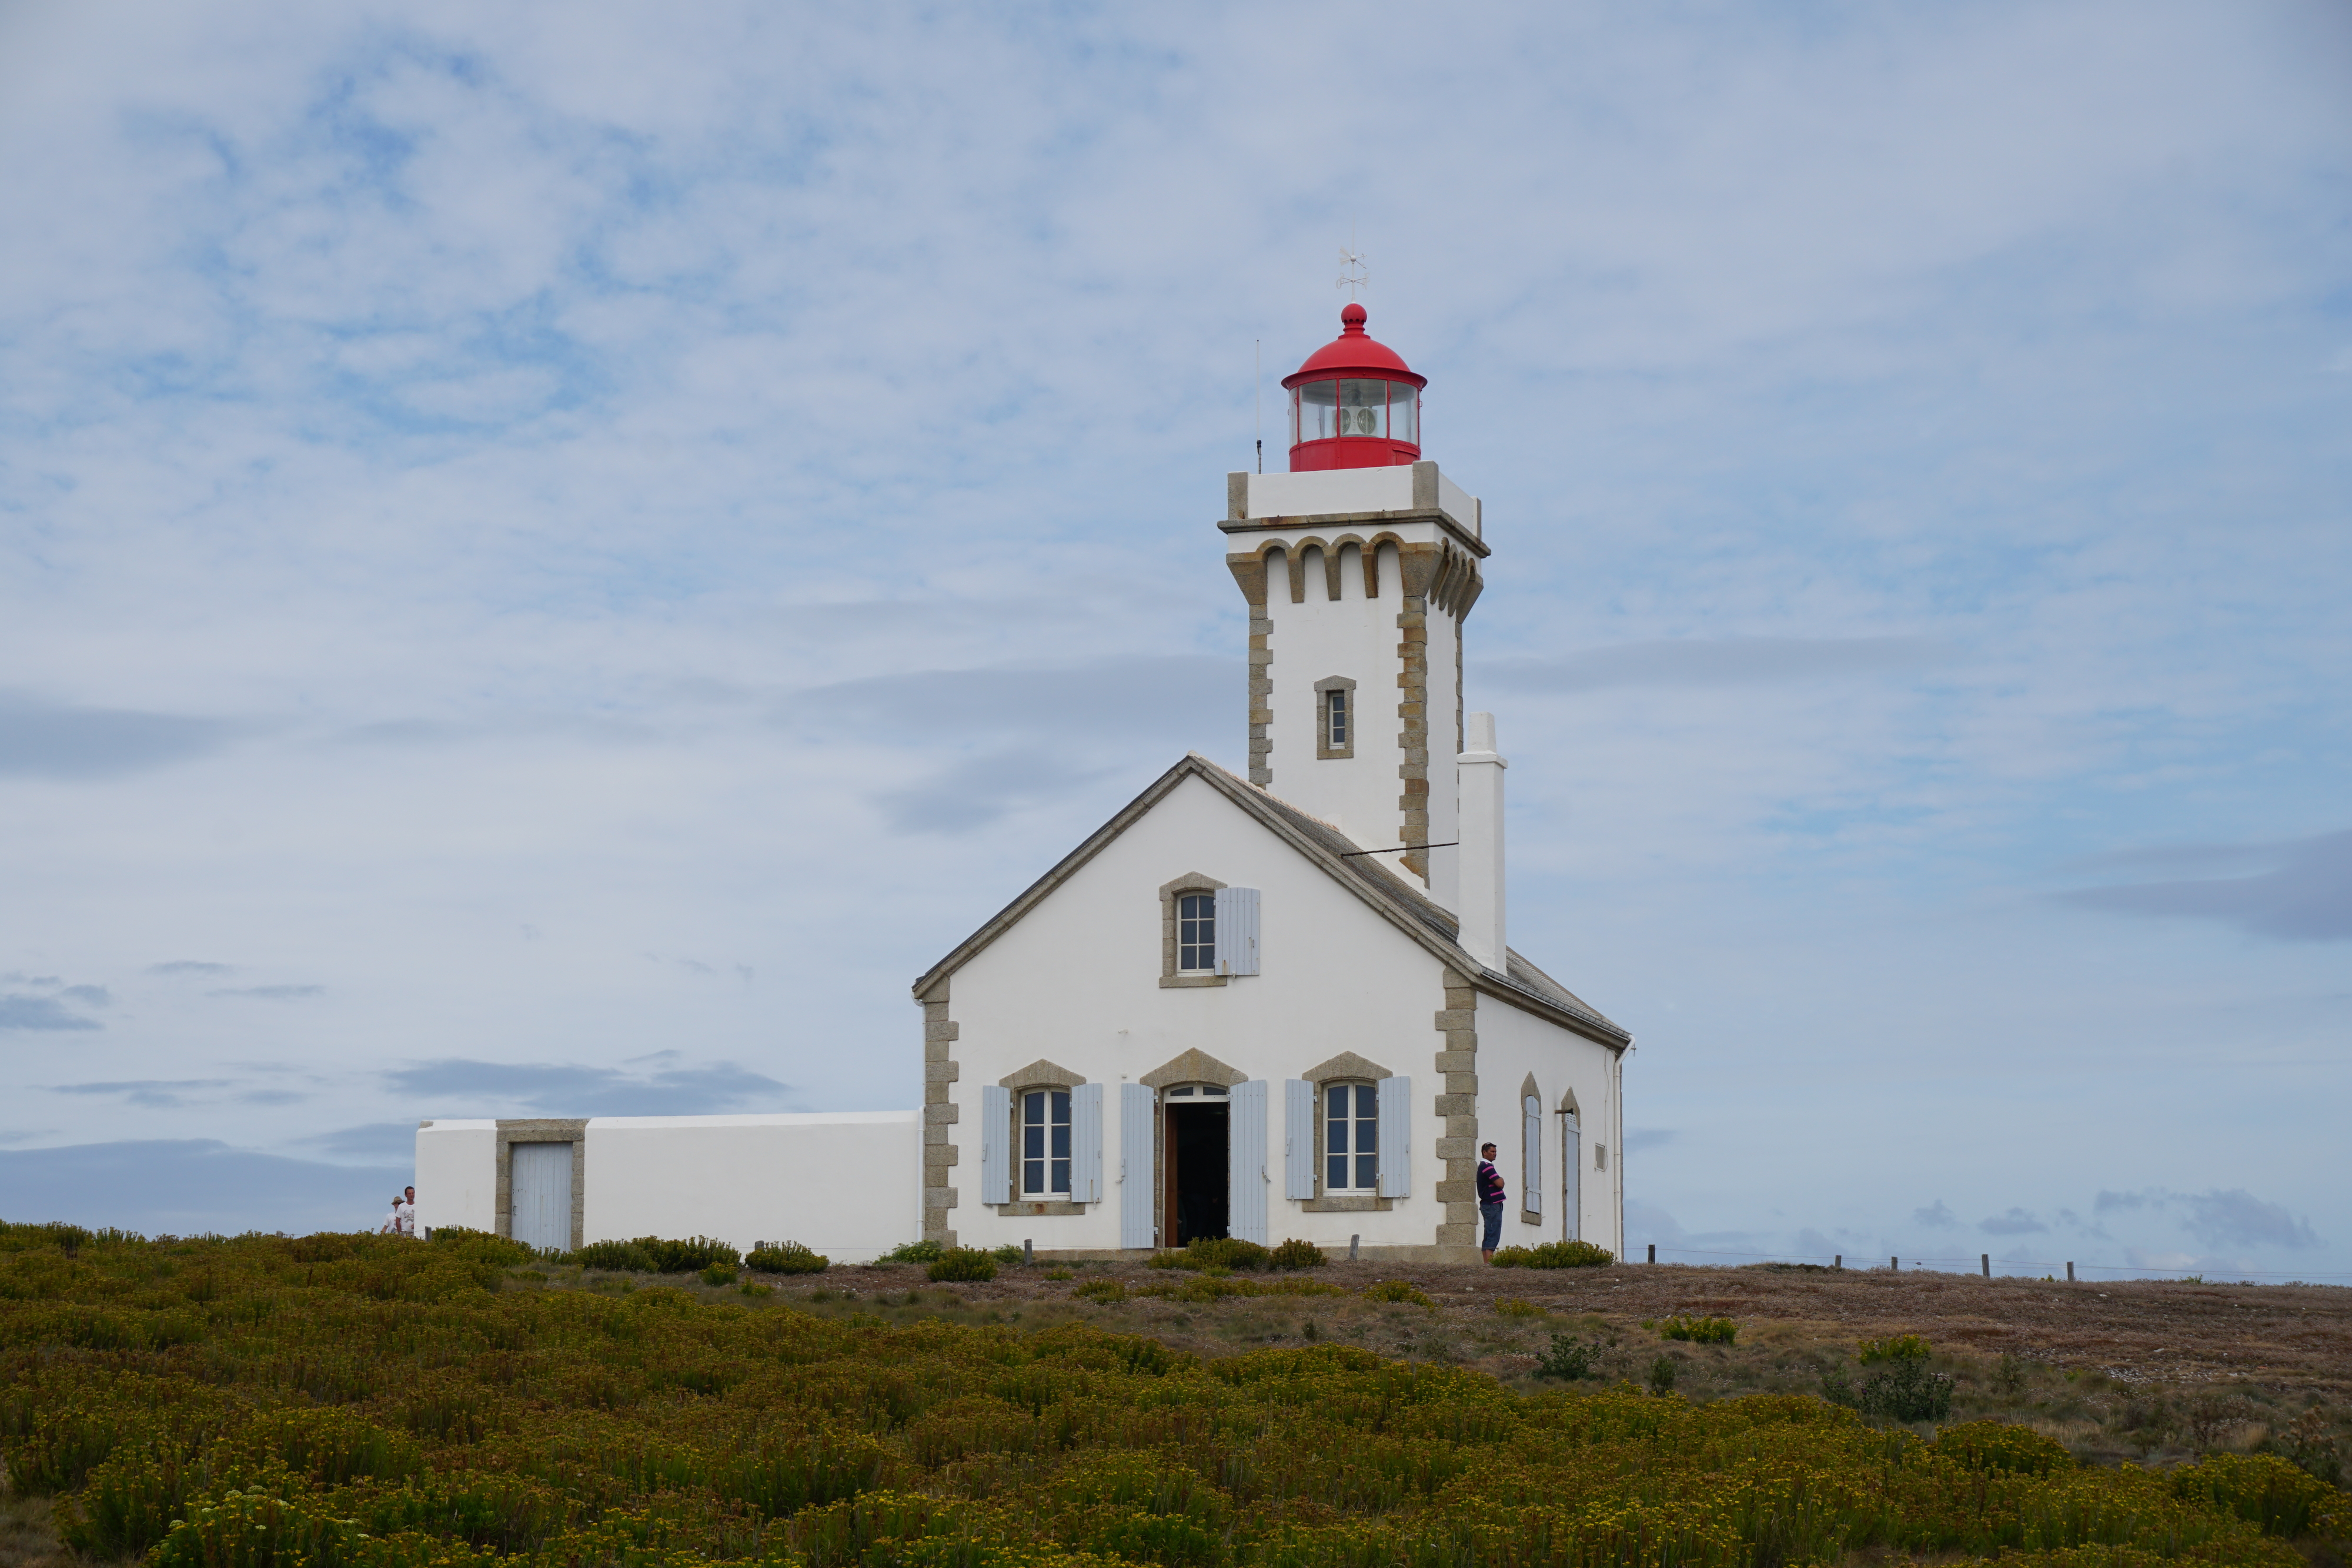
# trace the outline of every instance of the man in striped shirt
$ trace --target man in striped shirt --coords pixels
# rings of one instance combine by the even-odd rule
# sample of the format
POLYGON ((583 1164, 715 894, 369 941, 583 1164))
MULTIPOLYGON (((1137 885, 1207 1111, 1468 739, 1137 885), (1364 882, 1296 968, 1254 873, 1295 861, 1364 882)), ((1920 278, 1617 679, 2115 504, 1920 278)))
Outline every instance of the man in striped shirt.
POLYGON ((1476 1175, 1476 1186, 1483 1227, 1482 1250, 1486 1261, 1490 1264, 1499 1241, 1506 1195, 1505 1184, 1495 1164, 1496 1145, 1490 1142, 1481 1145, 1476 1175))

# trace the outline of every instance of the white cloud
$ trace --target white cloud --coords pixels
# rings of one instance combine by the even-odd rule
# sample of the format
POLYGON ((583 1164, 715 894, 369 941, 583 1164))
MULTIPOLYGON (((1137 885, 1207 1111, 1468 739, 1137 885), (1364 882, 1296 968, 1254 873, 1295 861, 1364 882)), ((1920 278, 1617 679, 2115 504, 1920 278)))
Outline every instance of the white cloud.
MULTIPOLYGON (((176 1083, 264 1051, 317 1067, 327 1103, 138 1107, 83 1095, 42 1136, 272 1141, 384 1124, 380 1078, 425 1039, 456 1061, 567 1062, 592 1072, 682 1044, 834 1105, 904 1103, 916 1078, 908 980, 1188 747, 1238 759, 1240 621, 1211 521, 1250 446, 1252 340, 1275 372, 1331 330, 1330 255, 1353 222, 1374 261, 1373 326, 1429 374, 1432 452, 1488 502, 1489 587, 1470 626, 1472 702, 1499 707, 1512 760, 1517 943, 1637 1030, 1634 1120, 1676 1130, 1635 1163, 1660 1214, 1762 1246, 1770 1200, 1859 1253, 1903 1219, 1855 1207, 1885 1170, 1981 1216, 2107 1186, 2265 1193, 2337 1261, 2351 1187, 2321 1107, 2345 1093, 2326 846, 2345 831, 2346 384, 2321 365, 2340 340, 2341 11, 2086 0, 1944 13, 1388 13, 1337 37, 1312 9, 1217 8, 1014 21, 986 12, 295 6, 18 8, 0 17, 0 141, 38 153, 0 162, 0 964, 108 989, 87 1082, 176 1083), (2081 863, 2178 844, 2282 846, 2256 863, 2081 863), (1368 100, 1404 107, 1376 129, 1380 178, 1331 130, 1368 100)), ((97 1021, 55 991, 16 986, 44 1012, 97 1021)))

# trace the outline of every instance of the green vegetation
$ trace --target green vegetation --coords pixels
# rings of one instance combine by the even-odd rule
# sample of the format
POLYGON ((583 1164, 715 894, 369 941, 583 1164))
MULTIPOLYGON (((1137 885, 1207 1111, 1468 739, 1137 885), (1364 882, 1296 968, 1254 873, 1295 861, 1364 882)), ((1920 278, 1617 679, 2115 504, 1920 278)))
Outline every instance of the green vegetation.
MULTIPOLYGON (((2171 1471, 2080 1467, 2061 1445, 2021 1428, 1975 1421, 1928 1438, 1807 1396, 1759 1395, 1706 1403, 1588 1383, 1523 1396, 1476 1372, 1320 1343, 1205 1359, 1077 1322, 1044 1328, 887 1319, 827 1288, 762 1297, 549 1272, 527 1249, 483 1236, 426 1245, 364 1235, 166 1241, 0 1224, 0 1451, 20 1494, 51 1500, 67 1541, 100 1560, 147 1554, 153 1568, 1795 1568, 1799 1563, 2000 1561, 2003 1568, 2298 1568, 2340 1556, 2351 1521, 2345 1495, 2276 1455, 2219 1454, 2171 1471)), ((1311 1286, 1198 1277, 1163 1288, 1311 1286)), ((1677 1348, 1697 1363, 1741 1353, 1677 1348)))
MULTIPOLYGON (((684 1240, 646 1237, 625 1241, 613 1240, 588 1243, 562 1260, 590 1269, 663 1274, 697 1272, 719 1265, 731 1271, 742 1261, 733 1246, 699 1236, 684 1240)), ((471 1233, 444 1230, 436 1233, 435 1240, 445 1246, 455 1247, 498 1239, 471 1233)))
POLYGON ((1927 1360, 1932 1352, 1926 1338, 1915 1333, 1906 1333, 1878 1340, 1864 1340, 1857 1343, 1857 1358, 1862 1364, 1868 1365, 1927 1360))
POLYGON ((1594 1375, 1603 1347, 1597 1343, 1589 1343, 1563 1333, 1555 1333, 1547 1350, 1538 1357, 1537 1372, 1540 1377, 1577 1380, 1594 1375))
POLYGON ((1415 1305, 1434 1310, 1434 1303, 1423 1291, 1409 1281, 1391 1281, 1377 1282, 1363 1289, 1362 1295, 1371 1301, 1415 1305))
POLYGON ((743 1258, 743 1266, 750 1270, 776 1274, 800 1275, 822 1272, 829 1266, 829 1259, 797 1241, 785 1240, 772 1243, 761 1241, 743 1258))
POLYGON ((882 1258, 882 1262, 898 1264, 919 1263, 926 1264, 939 1260, 945 1249, 941 1243, 929 1239, 901 1244, 882 1258))
POLYGON ((1195 1239, 1181 1250, 1160 1251, 1149 1260, 1151 1268, 1212 1272, 1290 1270, 1324 1267, 1328 1260, 1319 1247, 1302 1239, 1289 1239, 1272 1249, 1241 1239, 1195 1239))
POLYGON ((997 1261, 989 1252, 969 1248, 955 1248, 943 1250, 927 1268, 928 1278, 935 1281, 953 1281, 974 1282, 993 1280, 997 1271, 997 1261))
POLYGON ((1931 1348, 1923 1336, 1906 1334, 1884 1340, 1860 1342, 1858 1359, 1865 1365, 1883 1365, 1887 1369, 1867 1377, 1857 1390, 1838 1368, 1824 1374, 1822 1385, 1824 1397, 1870 1415, 1905 1422, 1939 1420, 1950 1415, 1955 1394, 1955 1381, 1950 1375, 1929 1370, 1931 1348))
POLYGON ((1540 1305, 1519 1298, 1497 1298, 1494 1303, 1494 1310, 1498 1314, 1509 1317, 1537 1318, 1546 1316, 1546 1309, 1540 1305))
POLYGON ((1718 1317, 1696 1317, 1677 1313, 1658 1322, 1655 1326, 1661 1339, 1693 1343, 1730 1344, 1736 1342, 1738 1325, 1733 1320, 1718 1317))
POLYGON ((1496 1249, 1491 1260, 1492 1266, 1507 1268, 1555 1269, 1607 1266, 1614 1261, 1613 1254, 1608 1250, 1582 1241, 1547 1242, 1535 1247, 1511 1246, 1496 1249))

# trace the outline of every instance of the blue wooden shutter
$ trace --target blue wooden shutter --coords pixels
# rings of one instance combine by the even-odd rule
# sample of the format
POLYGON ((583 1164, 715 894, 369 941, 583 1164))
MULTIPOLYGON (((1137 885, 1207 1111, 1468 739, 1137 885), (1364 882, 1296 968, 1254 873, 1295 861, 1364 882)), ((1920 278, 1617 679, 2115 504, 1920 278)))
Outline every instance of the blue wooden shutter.
POLYGON ((1317 1085, 1305 1081, 1290 1080, 1285 1082, 1286 1178, 1284 1194, 1288 1200, 1312 1200, 1315 1197, 1315 1124, 1317 1085))
POLYGON ((1072 1092, 1072 1133, 1073 1138, 1072 1201, 1082 1203, 1101 1202, 1103 1195, 1102 1084, 1089 1083, 1076 1086, 1072 1092))
POLYGON ((982 1085, 980 1092, 981 1146, 981 1203, 989 1205, 1011 1202, 1012 1151, 1011 1090, 1000 1085, 982 1085))
POLYGON ((1386 1197, 1409 1197, 1411 1194, 1412 1080, 1405 1077, 1391 1077, 1379 1081, 1377 1088, 1379 1196, 1386 1197))
POLYGON ((1154 1209, 1155 1167, 1153 1128, 1155 1095, 1150 1088, 1136 1083, 1120 1084, 1119 1178, 1120 1246, 1124 1249, 1150 1249, 1155 1244, 1154 1209))
POLYGON ((1530 1094, 1523 1100, 1523 1145, 1525 1159, 1522 1186, 1522 1205, 1528 1212, 1540 1214, 1543 1209, 1542 1168, 1542 1113, 1540 1099, 1530 1094))
POLYGON ((1260 973, 1259 954, 1259 891, 1254 888, 1226 887, 1215 892, 1215 928, 1216 972, 1227 976, 1255 976, 1260 973))
POLYGON ((1268 1082, 1265 1079, 1232 1085, 1229 1102, 1229 1235, 1262 1245, 1267 1244, 1270 1176, 1268 1144, 1268 1082))

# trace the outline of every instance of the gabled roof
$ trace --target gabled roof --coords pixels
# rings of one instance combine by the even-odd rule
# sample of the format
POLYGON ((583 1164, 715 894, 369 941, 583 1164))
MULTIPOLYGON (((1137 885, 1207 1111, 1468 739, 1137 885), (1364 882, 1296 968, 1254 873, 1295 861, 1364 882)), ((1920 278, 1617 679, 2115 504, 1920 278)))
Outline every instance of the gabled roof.
POLYGON ((1438 959, 1470 980, 1475 989, 1615 1049, 1629 1047, 1633 1037, 1515 951, 1507 950, 1507 973, 1485 968, 1457 944, 1458 922, 1416 887, 1367 853, 1335 827, 1290 805, 1193 752, 1162 775, 1087 839, 916 981, 912 991, 919 1000, 1014 925, 1188 778, 1198 778, 1252 817, 1438 959))

